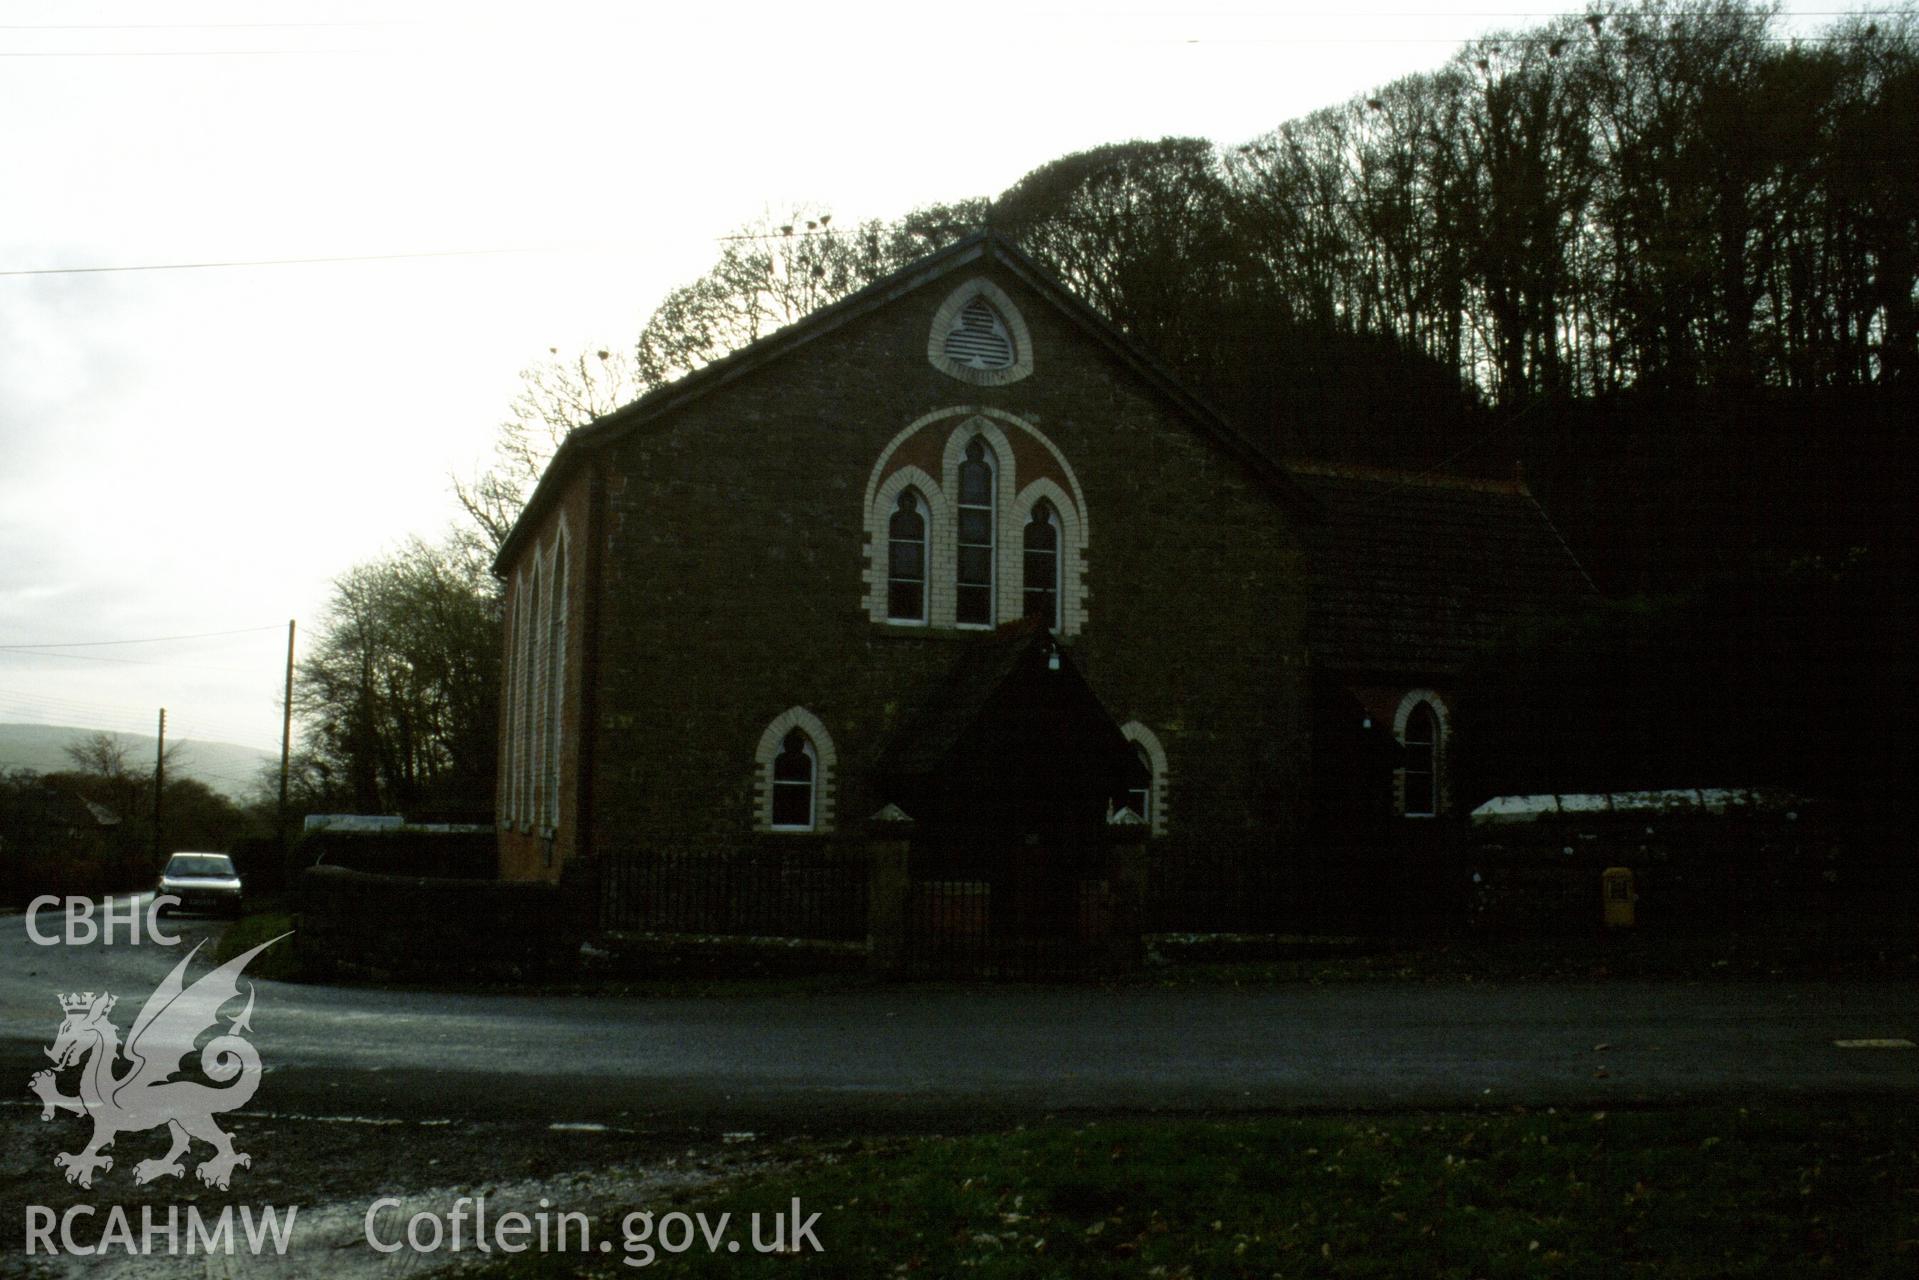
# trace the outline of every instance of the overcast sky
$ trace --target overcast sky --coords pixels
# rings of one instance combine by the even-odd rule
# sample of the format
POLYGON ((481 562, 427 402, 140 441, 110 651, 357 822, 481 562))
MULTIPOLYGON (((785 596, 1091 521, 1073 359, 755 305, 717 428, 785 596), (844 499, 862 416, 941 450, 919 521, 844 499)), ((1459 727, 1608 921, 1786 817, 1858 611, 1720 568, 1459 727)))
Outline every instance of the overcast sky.
MULTIPOLYGON (((862 5, 339 3, 0 3, 0 646, 243 634, 66 649, 61 657, 0 650, 0 719, 146 731, 165 705, 171 734, 277 747, 285 620, 317 623, 331 577, 417 533, 437 536, 454 514, 448 477, 479 466, 521 370, 548 349, 630 342, 664 291, 703 272, 724 233, 763 212, 813 202, 846 223, 1005 188, 1034 167, 1069 152, 1128 138, 1194 134, 1230 144, 1399 76, 1440 66, 1464 39, 1584 6, 1548 0, 1196 3, 862 5), (225 267, 181 265, 377 256, 384 260, 225 267)), ((1801 0, 1808 23, 1840 6, 1801 0)))

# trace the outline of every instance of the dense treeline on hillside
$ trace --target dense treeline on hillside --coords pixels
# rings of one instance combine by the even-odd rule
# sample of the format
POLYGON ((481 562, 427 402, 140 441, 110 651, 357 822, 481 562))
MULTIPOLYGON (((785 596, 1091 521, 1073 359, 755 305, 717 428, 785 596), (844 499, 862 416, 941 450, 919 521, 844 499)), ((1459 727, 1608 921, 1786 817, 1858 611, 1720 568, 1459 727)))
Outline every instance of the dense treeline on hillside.
POLYGON ((1846 18, 1812 39, 1784 40, 1772 12, 1743 2, 1661 3, 1655 0, 1471 42, 1440 72, 1406 78, 1222 152, 1197 139, 1123 144, 1065 158, 1034 172, 996 202, 992 215, 1103 310, 1179 365, 1204 371, 1221 359, 1216 337, 1242 317, 1285 328, 1383 339, 1428 357, 1498 404, 1641 389, 1836 388, 1906 383, 1919 369, 1915 300, 1919 181, 1910 143, 1919 122, 1919 48, 1912 11, 1846 18))
POLYGON ((1411 77, 1224 150, 1193 138, 1114 144, 1036 169, 992 204, 989 217, 1280 455, 1501 473, 1523 459, 1534 489, 1608 592, 1673 588, 1707 575, 1871 546, 1887 554, 1911 541, 1910 502, 1898 486, 1911 467, 1910 419, 1919 385, 1915 300, 1919 239, 1919 32, 1912 10, 1842 19, 1813 38, 1785 40, 1771 11, 1744 3, 1655 1, 1473 41, 1439 72, 1411 77))
POLYGON ((1684 590, 1717 574, 1772 570, 1811 556, 1836 564, 1867 548, 1873 573, 1897 582, 1911 560, 1912 413, 1919 400, 1919 20, 1912 7, 1842 16, 1816 36, 1788 40, 1774 12, 1745 0, 1642 0, 1471 42, 1437 72, 1409 77, 1225 148, 1197 139, 1120 142, 1044 164, 1003 193, 852 223, 816 207, 763 217, 725 240, 712 269, 664 298, 635 341, 549 356, 527 370, 488 471, 457 487, 466 518, 451 548, 420 548, 341 578, 343 600, 363 578, 409 569, 453 584, 461 656, 399 656, 383 685, 372 676, 417 628, 370 629, 352 610, 338 611, 326 635, 328 661, 302 670, 301 707, 315 745, 300 774, 316 795, 352 793, 361 808, 478 799, 491 775, 492 720, 476 674, 498 666, 496 604, 483 571, 566 432, 752 342, 984 225, 1004 231, 1277 456, 1506 474, 1517 459, 1571 547, 1607 594, 1684 590), (387 714, 419 702, 450 714, 387 714))
POLYGON ((1264 445, 1281 456, 1503 473, 1523 459, 1537 492, 1606 590, 1672 587, 1713 572, 1908 540, 1910 504, 1890 484, 1909 467, 1919 275, 1919 173, 1909 142, 1919 130, 1919 26, 1911 9, 1840 20, 1815 37, 1787 41, 1771 11, 1741 1, 1651 2, 1474 41, 1438 72, 1408 78, 1223 150, 1200 138, 1117 143, 1047 163, 1001 194, 847 226, 814 209, 745 229, 706 275, 672 293, 648 321, 629 363, 620 354, 532 371, 543 398, 521 405, 506 508, 514 509, 546 455, 523 444, 562 436, 617 369, 632 394, 669 382, 983 224, 1005 231, 1264 445))
POLYGON ((1919 14, 1911 7, 1841 17, 1817 35, 1787 39, 1774 11, 1744 0, 1643 0, 1469 43, 1440 71, 1406 78, 1225 149, 1192 137, 1115 143, 1044 164, 993 200, 973 198, 850 225, 815 207, 743 226, 705 275, 667 295, 630 349, 553 358, 527 370, 494 473, 460 490, 469 514, 495 545, 558 438, 595 415, 726 355, 985 224, 1009 234, 1112 321, 1279 452, 1407 464, 1450 460, 1471 434, 1523 413, 1533 435, 1552 405, 1634 403, 1633 413, 1681 419, 1700 403, 1815 405, 1809 394, 1840 392, 1849 410, 1886 401, 1857 395, 1919 388, 1919 70, 1919 14))

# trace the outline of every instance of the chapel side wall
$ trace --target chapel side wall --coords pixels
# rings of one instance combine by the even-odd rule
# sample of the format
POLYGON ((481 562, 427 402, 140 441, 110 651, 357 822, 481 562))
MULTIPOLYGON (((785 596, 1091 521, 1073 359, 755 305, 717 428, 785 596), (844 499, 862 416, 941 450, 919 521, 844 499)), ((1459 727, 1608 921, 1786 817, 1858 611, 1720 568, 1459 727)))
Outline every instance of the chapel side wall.
MULTIPOLYGON (((503 678, 507 695, 501 699, 496 807, 501 879, 557 881, 564 865, 578 854, 579 816, 579 772, 583 740, 579 715, 585 681, 587 576, 591 469, 581 467, 535 529, 521 530, 523 550, 506 572, 504 584, 503 678), (514 702, 522 698, 521 683, 511 678, 518 646, 523 574, 537 549, 544 565, 551 566, 550 553, 562 527, 566 532, 566 647, 562 667, 564 688, 559 743, 558 820, 549 836, 533 818, 524 753, 510 749, 509 733, 516 724, 514 702), (514 771, 520 771, 517 788, 514 771)), ((543 655, 544 645, 536 641, 531 652, 543 655)), ((524 732, 521 743, 532 743, 532 733, 524 732)))
POLYGON ((595 777, 595 850, 724 848, 821 838, 756 834, 754 748, 772 718, 797 704, 821 718, 837 752, 835 835, 848 835, 883 802, 872 778, 884 741, 977 634, 875 624, 868 617, 863 579, 869 556, 862 513, 864 489, 884 446, 909 423, 944 407, 984 406, 1018 415, 1048 436, 1072 464, 1086 498, 1091 529, 1085 627, 1068 648, 1117 723, 1139 719, 1157 732, 1171 761, 1167 844, 1272 851, 1289 843, 1304 777, 1303 567, 1290 515, 1246 468, 1199 435, 1093 339, 1006 273, 988 270, 1029 324, 1038 367, 1032 376, 1002 388, 965 385, 935 370, 925 358, 930 317, 965 274, 945 278, 713 390, 610 446, 595 777))

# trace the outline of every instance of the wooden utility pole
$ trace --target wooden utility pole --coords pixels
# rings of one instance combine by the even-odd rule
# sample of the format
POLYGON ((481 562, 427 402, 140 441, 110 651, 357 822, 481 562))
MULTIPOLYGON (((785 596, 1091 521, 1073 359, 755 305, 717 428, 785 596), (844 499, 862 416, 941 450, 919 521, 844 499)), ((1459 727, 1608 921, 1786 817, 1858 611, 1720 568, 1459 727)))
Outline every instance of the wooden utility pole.
POLYGON ((283 841, 286 834, 288 810, 292 701, 294 670, 295 620, 289 619, 288 632, 283 717, 282 754, 280 768, 277 829, 283 841))
POLYGON ((165 856, 163 818, 164 774, 166 723, 166 709, 160 708, 158 715, 157 749, 154 776, 153 843, 156 863, 165 856))

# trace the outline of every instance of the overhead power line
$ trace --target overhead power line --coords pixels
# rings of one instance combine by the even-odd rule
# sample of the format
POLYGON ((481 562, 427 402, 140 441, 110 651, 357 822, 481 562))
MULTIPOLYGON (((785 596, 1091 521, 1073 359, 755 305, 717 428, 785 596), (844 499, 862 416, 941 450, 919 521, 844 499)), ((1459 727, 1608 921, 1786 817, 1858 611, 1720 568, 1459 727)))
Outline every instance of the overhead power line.
POLYGON ((57 650, 9 647, 0 650, 4 654, 19 656, 46 657, 123 665, 139 665, 214 672, 228 674, 251 674, 247 669, 228 666, 218 666, 151 659, 122 658, 102 655, 70 653, 57 650))
POLYGON ((369 20, 363 21, 287 22, 119 23, 67 24, 0 24, 0 30, 39 31, 148 30, 160 31, 179 30, 278 29, 322 29, 428 25, 420 20, 369 20))
POLYGON ((160 271, 175 271, 424 259, 507 255, 525 253, 563 252, 566 248, 553 246, 531 246, 375 254, 228 260, 0 270, 0 276, 10 277, 160 271))
MULTIPOLYGON (((1213 45, 1269 46, 1282 45, 1313 46, 1466 45, 1489 38, 1511 43, 1550 42, 1559 38, 1542 31, 1489 32, 1484 29, 1457 35, 1417 36, 1388 34, 1317 36, 1251 34, 1183 35, 1175 32, 1129 35, 1122 32, 1095 38, 1093 43, 1176 46, 1213 45)), ((322 54, 427 53, 429 48, 309 47, 226 49, 20 50, 0 51, 0 58, 272 57, 322 54)), ((1362 23, 1411 19, 1435 19, 1486 22, 1545 22, 1565 19, 1610 21, 1631 16, 1571 9, 1526 11, 1328 10, 1288 13, 1289 22, 1318 17, 1357 19, 1362 23)), ((143 24, 0 24, 0 31, 38 32, 253 30, 362 30, 383 27, 426 27, 435 25, 419 21, 366 22, 143 24)), ((1781 12, 1782 21, 1864 19, 1900 20, 1908 12, 1898 6, 1781 12)), ((1249 14, 1229 11, 1146 9, 1102 14, 1103 22, 1162 17, 1187 22, 1222 18, 1244 23, 1249 14)), ((568 32, 568 24, 468 24, 456 22, 439 25, 511 35, 545 31, 556 36, 568 32)), ((1855 34, 1766 34, 1754 38, 1773 45, 1838 43, 1855 39, 1855 34)), ((1652 43, 1687 38, 1646 31, 1635 38, 1652 43)), ((1027 45, 1055 42, 1067 33, 1049 39, 1028 34, 1021 41, 1027 45)), ((1041 13, 1037 17, 1073 18, 1073 13, 1041 13)), ((1073 39, 1081 43, 1087 38, 1075 32, 1073 39)))
POLYGON ((221 637, 284 630, 284 624, 273 625, 209 632, 143 638, 73 642, 20 642, 0 643, 0 650, 25 649, 48 649, 114 646, 169 642, 221 637))

